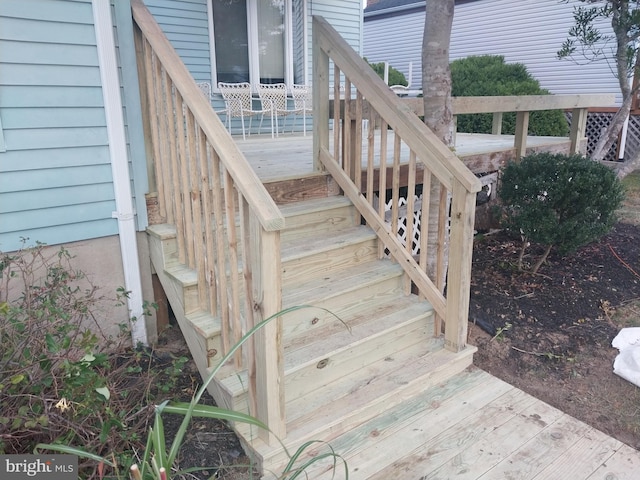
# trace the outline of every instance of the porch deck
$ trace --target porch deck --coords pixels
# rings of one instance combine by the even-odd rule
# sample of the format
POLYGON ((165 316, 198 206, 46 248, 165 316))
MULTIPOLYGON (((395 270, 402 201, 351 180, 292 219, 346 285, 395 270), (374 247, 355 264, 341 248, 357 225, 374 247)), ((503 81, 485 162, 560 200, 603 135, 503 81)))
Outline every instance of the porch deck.
MULTIPOLYGON (((286 133, 272 139, 269 135, 252 135, 243 140, 241 136, 234 135, 234 140, 262 181, 280 180, 299 177, 313 173, 312 156, 312 134, 307 135, 286 133)), ((514 135, 472 134, 456 133, 455 152, 474 173, 494 171, 515 155, 514 135)), ((549 151, 568 151, 570 143, 569 137, 528 136, 527 141, 527 152, 540 150, 549 151)), ((390 132, 387 146, 387 158, 393 158, 393 140, 390 132)), ((409 158, 404 144, 402 155, 403 163, 409 158)), ((379 150, 376 150, 375 165, 379 165, 379 150)), ((376 130, 376 145, 379 145, 379 130, 376 130)), ((366 168, 366 158, 362 159, 362 166, 366 168)), ((368 138, 363 133, 364 141, 368 138)), ((331 137, 330 148, 333 148, 331 137)))

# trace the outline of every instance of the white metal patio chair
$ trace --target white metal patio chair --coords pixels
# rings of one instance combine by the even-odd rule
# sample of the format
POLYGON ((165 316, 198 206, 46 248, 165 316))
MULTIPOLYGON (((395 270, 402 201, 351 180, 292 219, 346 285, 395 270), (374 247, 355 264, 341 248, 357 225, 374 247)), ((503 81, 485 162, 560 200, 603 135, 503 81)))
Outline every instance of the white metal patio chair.
POLYGON ((291 89, 293 100, 293 108, 290 112, 296 115, 301 114, 303 115, 303 133, 306 137, 306 121, 307 115, 312 116, 313 112, 312 95, 311 87, 309 85, 293 84, 291 89))
POLYGON ((274 136, 274 130, 277 137, 279 133, 278 117, 283 117, 283 133, 286 120, 286 116, 292 112, 287 109, 287 88, 284 83, 272 84, 264 84, 260 83, 257 87, 258 92, 262 105, 262 109, 270 111, 272 131, 272 139, 274 136))
POLYGON ((257 110, 253 109, 253 105, 251 85, 247 82, 237 83, 231 83, 219 82, 218 87, 226 104, 227 124, 230 133, 231 131, 231 119, 235 117, 241 119, 243 139, 246 139, 246 129, 245 118, 249 117, 249 127, 248 131, 250 136, 252 118, 257 115, 261 115, 259 130, 261 129, 263 117, 265 113, 270 113, 270 110, 257 110))

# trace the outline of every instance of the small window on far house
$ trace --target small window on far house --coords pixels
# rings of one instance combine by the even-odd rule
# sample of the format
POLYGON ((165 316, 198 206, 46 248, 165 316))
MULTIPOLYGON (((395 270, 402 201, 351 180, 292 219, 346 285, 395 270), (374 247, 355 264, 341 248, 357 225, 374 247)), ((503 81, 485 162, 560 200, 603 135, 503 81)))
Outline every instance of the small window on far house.
MULTIPOLYGON (((292 21, 292 0, 211 0, 213 20, 213 52, 215 76, 214 82, 249 82, 253 84, 262 83, 300 83, 295 72, 304 71, 298 65, 294 65, 292 21)), ((299 50, 301 46, 296 46, 295 51, 299 50)))

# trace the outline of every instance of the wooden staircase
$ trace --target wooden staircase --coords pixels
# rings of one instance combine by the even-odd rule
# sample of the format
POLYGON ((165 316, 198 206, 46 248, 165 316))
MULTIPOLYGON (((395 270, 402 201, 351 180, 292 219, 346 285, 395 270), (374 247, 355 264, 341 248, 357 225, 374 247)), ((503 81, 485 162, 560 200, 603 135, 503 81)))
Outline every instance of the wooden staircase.
MULTIPOLYGON (((406 279, 400 266, 387 259, 378 259, 378 239, 371 229, 360 224, 360 217, 349 200, 340 195, 280 206, 287 223, 282 233, 283 308, 304 305, 311 306, 290 312, 283 317, 285 403, 287 436, 282 440, 291 452, 308 440, 328 441, 410 399, 463 370, 472 363, 473 347, 454 353, 444 349, 442 336, 434 337, 434 315, 430 303, 406 292, 406 279)), ((201 373, 206 376, 219 356, 212 353, 220 351, 220 325, 214 318, 197 308, 197 274, 177 263, 174 228, 165 224, 149 227, 152 260, 201 373)), ((236 371, 229 365, 209 389, 218 405, 248 413, 247 370, 236 371)), ((233 427, 266 473, 279 472, 288 459, 280 445, 268 445, 259 438, 256 429, 245 424, 238 424, 233 427)))

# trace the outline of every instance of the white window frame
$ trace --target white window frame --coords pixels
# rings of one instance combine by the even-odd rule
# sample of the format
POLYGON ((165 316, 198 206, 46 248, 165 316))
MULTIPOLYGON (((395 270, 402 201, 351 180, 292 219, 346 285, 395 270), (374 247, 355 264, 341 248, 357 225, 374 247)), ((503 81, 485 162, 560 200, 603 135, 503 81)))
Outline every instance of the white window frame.
MULTIPOLYGON (((256 0, 246 0, 247 8, 247 31, 249 46, 249 75, 252 86, 256 85, 259 81, 259 56, 257 48, 258 22, 257 4, 256 0)), ((292 0, 285 0, 285 13, 284 17, 285 31, 285 84, 290 85, 294 84, 293 51, 293 15, 292 0)), ((215 44, 215 37, 213 15, 212 0, 207 0, 207 10, 209 29, 211 74, 212 90, 219 93, 216 67, 215 44)), ((306 37, 306 27, 305 29, 305 39, 306 37)))

